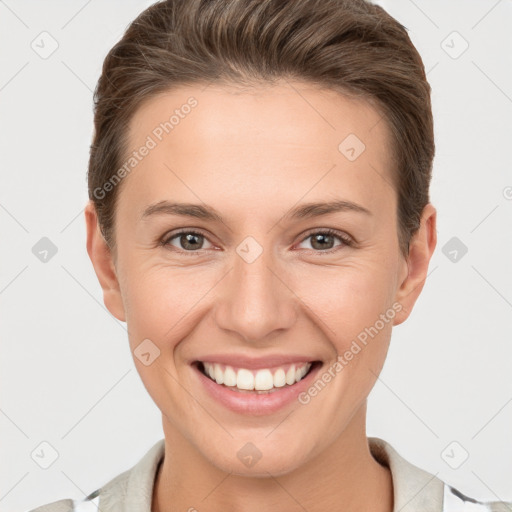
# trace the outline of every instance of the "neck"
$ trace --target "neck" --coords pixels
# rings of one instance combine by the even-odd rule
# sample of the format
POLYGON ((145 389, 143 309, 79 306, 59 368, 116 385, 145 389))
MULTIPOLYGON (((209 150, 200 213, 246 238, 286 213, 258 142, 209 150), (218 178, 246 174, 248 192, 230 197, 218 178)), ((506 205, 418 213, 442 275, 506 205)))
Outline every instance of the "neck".
POLYGON ((326 450, 300 467, 285 475, 253 478, 226 473, 213 465, 198 453, 196 449, 164 418, 165 456, 157 475, 153 491, 152 512, 170 512, 176 510, 184 510, 240 512, 261 512, 262 508, 280 510, 284 512, 302 509, 311 512, 318 512, 327 510, 393 512, 393 487, 390 469, 381 465, 371 455, 365 429, 367 403, 363 403, 343 432, 326 450))

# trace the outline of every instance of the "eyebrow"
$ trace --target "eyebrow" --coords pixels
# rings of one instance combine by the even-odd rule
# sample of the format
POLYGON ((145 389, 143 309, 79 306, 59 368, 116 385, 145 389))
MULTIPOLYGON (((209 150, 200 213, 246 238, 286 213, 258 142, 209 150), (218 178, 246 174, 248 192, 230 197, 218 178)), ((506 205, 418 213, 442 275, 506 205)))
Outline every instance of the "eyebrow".
POLYGON ((302 204, 290 210, 284 217, 285 219, 294 218, 310 218, 333 213, 349 211, 360 213, 371 216, 372 212, 366 208, 356 203, 345 200, 335 200, 327 202, 315 202, 302 204))
MULTIPOLYGON (((174 215, 185 216, 224 223, 224 219, 214 208, 204 205, 189 203, 180 203, 164 200, 148 206, 143 212, 141 216, 141 221, 156 215, 174 215)), ((313 202, 300 205, 292 209, 282 217, 287 220, 298 219, 311 218, 338 212, 350 211, 371 216, 372 212, 366 208, 356 203, 345 200, 335 200, 327 202, 313 202)))

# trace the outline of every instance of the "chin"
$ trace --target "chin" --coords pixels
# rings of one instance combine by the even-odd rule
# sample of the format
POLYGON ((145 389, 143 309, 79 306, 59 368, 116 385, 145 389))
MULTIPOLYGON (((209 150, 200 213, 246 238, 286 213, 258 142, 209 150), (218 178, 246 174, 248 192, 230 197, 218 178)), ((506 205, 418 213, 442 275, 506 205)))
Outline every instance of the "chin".
POLYGON ((304 440, 297 440, 297 447, 286 443, 286 436, 277 437, 270 442, 265 438, 266 432, 256 441, 240 441, 233 438, 225 449, 212 451, 212 445, 205 446, 204 456, 215 466, 225 472, 241 476, 265 478, 271 476, 281 476, 292 472, 305 463, 309 452, 306 452, 304 440))

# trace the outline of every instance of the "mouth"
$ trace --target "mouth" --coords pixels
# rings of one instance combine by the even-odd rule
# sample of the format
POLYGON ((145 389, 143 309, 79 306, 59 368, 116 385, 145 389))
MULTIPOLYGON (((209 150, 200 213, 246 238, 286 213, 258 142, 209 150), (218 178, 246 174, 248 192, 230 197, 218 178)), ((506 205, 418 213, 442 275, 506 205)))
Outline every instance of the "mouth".
POLYGON ((251 369, 213 362, 203 361, 195 361, 193 364, 206 378, 225 389, 237 393, 256 395, 271 394, 283 390, 294 388, 297 384, 305 379, 322 365, 322 361, 315 361, 291 363, 267 368, 251 369))

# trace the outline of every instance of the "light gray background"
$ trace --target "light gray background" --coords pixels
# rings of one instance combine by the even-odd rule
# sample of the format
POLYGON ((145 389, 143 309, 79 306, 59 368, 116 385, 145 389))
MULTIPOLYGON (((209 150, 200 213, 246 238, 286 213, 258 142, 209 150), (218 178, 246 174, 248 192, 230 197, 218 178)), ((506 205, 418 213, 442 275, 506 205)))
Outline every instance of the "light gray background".
MULTIPOLYGON (((145 1, 0 1, 0 108, 1 180, 0 194, 1 250, 0 257, 1 399, 0 510, 25 510, 63 497, 81 498, 137 462, 162 435, 159 411, 143 388, 129 351, 125 325, 113 318, 103 306, 101 290, 86 252, 83 210, 87 197, 85 176, 92 131, 92 94, 105 55, 134 17, 153 2, 145 1), (60 454, 48 469, 39 468, 30 455, 45 440, 60 454), (59 250, 46 264, 32 254, 33 245, 47 236, 59 250), (45 60, 30 47, 40 43, 44 30, 58 42, 58 49, 45 60)), ((438 211, 438 243, 424 290, 408 322, 395 328, 388 358, 369 400, 368 434, 388 440, 403 457, 479 500, 512 500, 512 346, 510 321, 512 316, 512 188, 511 157, 512 83, 512 1, 385 0, 378 2, 407 27, 424 60, 432 87, 437 149, 431 194, 438 211), (443 247, 456 236, 469 250, 454 263, 443 252, 443 247), (470 456, 458 469, 450 468, 464 455, 464 449, 470 456), (443 452, 454 440, 453 451, 443 452), (470 47, 460 55, 466 40, 470 47)))

